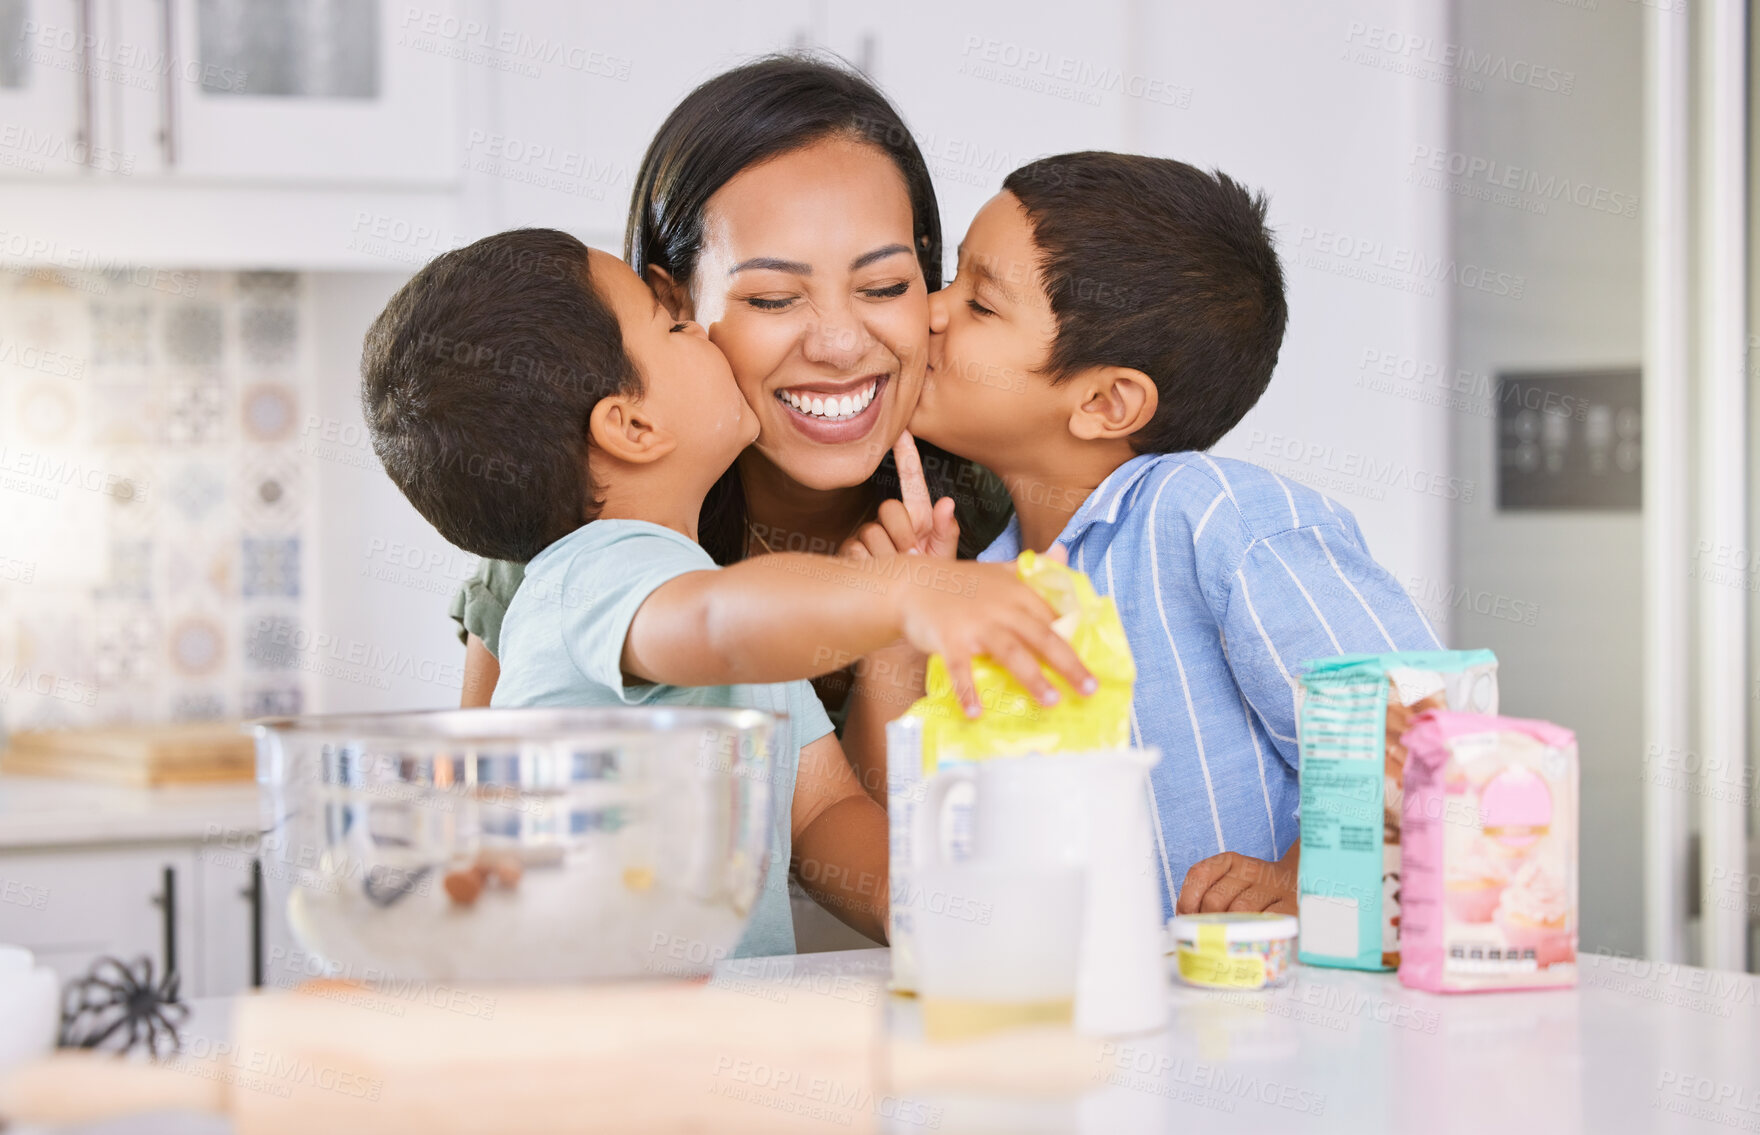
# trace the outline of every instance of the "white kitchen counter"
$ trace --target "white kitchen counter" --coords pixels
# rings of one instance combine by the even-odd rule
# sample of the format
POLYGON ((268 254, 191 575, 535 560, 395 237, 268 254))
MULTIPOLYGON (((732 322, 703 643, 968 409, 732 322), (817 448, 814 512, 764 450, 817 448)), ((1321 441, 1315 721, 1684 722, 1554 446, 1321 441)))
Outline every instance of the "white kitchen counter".
MULTIPOLYGON (((1112 1043, 1090 1094, 1064 1103, 955 1099, 921 1101, 943 1109, 941 1131, 1128 1133, 1135 1132, 1533 1132, 1555 1135, 1577 1132, 1760 1131, 1760 978, 1590 954, 1583 959, 1581 986, 1573 991, 1442 996, 1406 989, 1395 976, 1300 966, 1290 987, 1261 993, 1223 993, 1175 987, 1172 1022, 1161 1034, 1112 1043)), ((875 950, 796 957, 786 967, 797 987, 825 989, 824 975, 884 972, 886 952, 875 950)), ((912 999, 892 997, 887 1010, 894 1030, 920 1032, 920 1013, 912 999)))
POLYGON ((255 782, 167 787, 148 789, 77 780, 0 774, 0 849, 128 842, 197 841, 215 829, 211 825, 235 832, 259 830, 258 790, 255 782))
MULTIPOLYGON (((1113 1043, 1094 1072, 1095 1088, 1079 1098, 1059 1101, 945 1097, 909 1100, 902 1110, 915 1122, 882 1119, 881 1131, 1120 1134, 1139 1132, 1483 1132, 1594 1133, 1760 1130, 1760 978, 1593 955, 1583 958, 1583 984, 1575 991, 1444 997, 1405 989, 1394 976, 1300 967, 1290 988, 1267 993, 1223 994, 1180 988, 1173 991, 1173 1023, 1161 1034, 1113 1043)), ((780 983, 777 997, 851 996, 858 978, 885 977, 887 951, 863 950, 723 964, 714 980, 762 993, 757 982, 780 983)), ((83 1135, 222 1135, 228 1126, 219 1120, 164 1116, 84 1128, 83 1135)), ((829 1130, 861 1130, 864 1118, 813 1102, 801 1091, 753 1089, 753 1106, 831 1111, 829 1130)), ((225 1038, 227 1000, 199 1001, 187 1036, 208 1047, 225 1038)), ((908 1033, 921 1028, 914 1000, 888 996, 884 1004, 892 1029, 908 1033)), ((872 1105, 894 1115, 894 1101, 872 1105)))

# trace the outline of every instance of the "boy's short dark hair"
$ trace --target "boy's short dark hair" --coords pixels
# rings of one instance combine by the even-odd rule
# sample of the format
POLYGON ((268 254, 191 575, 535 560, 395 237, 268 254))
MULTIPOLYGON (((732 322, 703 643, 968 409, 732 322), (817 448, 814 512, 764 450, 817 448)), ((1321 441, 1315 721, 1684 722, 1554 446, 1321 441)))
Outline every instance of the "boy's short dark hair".
POLYGON ((1160 405, 1152 421, 1129 438, 1137 453, 1209 449, 1238 423, 1264 392, 1276 362, 1287 319, 1281 267, 1265 222, 1266 201, 1220 172, 1208 173, 1172 159, 1104 152, 1081 152, 1043 158, 1010 173, 1002 186, 1022 202, 1033 225, 1045 288, 1059 327, 1047 368, 1058 382, 1088 366, 1119 365, 1143 371, 1157 384, 1160 405))
POLYGON ((600 507, 586 469, 589 415, 600 399, 615 393, 642 394, 640 374, 624 348, 617 318, 591 283, 587 246, 557 229, 520 229, 488 237, 432 260, 392 298, 366 335, 361 365, 363 409, 375 452, 399 489, 448 542, 480 556, 523 562, 588 521, 600 507))

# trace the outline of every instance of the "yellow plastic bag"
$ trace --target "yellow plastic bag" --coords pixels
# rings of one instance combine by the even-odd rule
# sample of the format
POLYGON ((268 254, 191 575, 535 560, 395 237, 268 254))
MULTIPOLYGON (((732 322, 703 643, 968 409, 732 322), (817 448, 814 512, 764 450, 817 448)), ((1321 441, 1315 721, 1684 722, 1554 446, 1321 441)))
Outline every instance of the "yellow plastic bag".
POLYGON ((1113 599, 1097 595, 1085 574, 1027 550, 1016 561, 1017 573, 1059 616, 1052 627, 1070 643, 1098 683, 1097 692, 1084 698, 1047 666, 1043 671, 1061 696, 1055 706, 1043 707, 1003 668, 984 655, 973 660, 973 679, 984 712, 976 719, 967 718, 953 691, 942 657, 932 656, 928 665, 925 694, 905 714, 922 720, 922 753, 925 776, 949 764, 1031 753, 1128 747, 1130 709, 1136 674, 1134 661, 1113 599))

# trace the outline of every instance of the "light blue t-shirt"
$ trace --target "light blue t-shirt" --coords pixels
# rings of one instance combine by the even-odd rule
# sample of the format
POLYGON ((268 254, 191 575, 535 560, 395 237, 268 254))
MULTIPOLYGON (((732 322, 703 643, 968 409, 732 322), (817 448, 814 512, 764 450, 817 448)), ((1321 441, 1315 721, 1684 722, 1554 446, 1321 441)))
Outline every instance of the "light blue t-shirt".
POLYGON ((543 550, 526 567, 525 579, 509 606, 501 629, 500 678, 490 703, 496 707, 665 705, 755 709, 787 716, 774 745, 772 835, 763 886, 747 928, 733 956, 792 954, 795 944, 787 884, 791 847, 791 806, 801 748, 833 731, 830 721, 809 682, 691 687, 624 683, 620 657, 637 608, 663 583, 690 572, 718 569, 700 545, 669 529, 641 520, 609 519, 591 522, 543 550))

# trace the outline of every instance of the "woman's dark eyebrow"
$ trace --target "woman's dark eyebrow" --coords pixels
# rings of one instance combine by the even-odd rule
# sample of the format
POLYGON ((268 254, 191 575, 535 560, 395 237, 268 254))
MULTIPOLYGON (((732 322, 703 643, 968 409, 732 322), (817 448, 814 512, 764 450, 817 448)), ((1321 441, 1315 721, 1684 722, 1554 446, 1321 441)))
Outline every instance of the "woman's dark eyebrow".
MULTIPOLYGON (((805 276, 813 273, 812 266, 806 263, 771 257, 755 257, 736 264, 729 271, 730 275, 746 270, 770 270, 805 276)), ((879 260, 901 253, 909 254, 911 250, 907 245, 893 244, 870 251, 859 256, 850 263, 850 271, 856 271, 879 260)))
POLYGON ((812 265, 801 262, 769 257, 755 257, 734 265, 729 271, 730 275, 751 269, 771 270, 800 275, 812 275, 812 265))
POLYGON ((873 250, 862 255, 853 260, 850 265, 850 271, 856 271, 877 261, 901 253, 910 254, 912 250, 908 246, 901 244, 893 244, 873 250))

